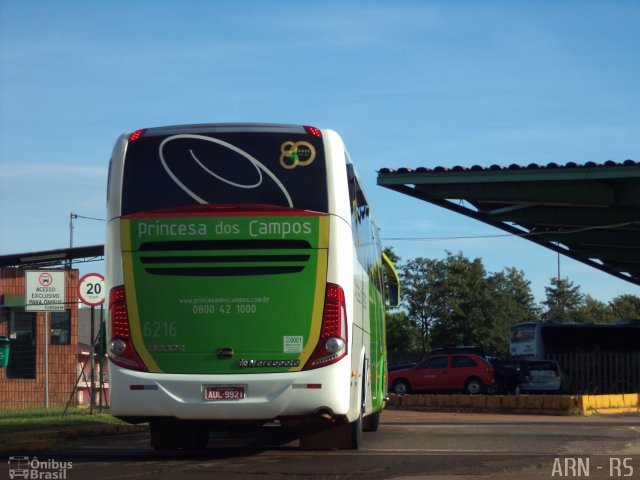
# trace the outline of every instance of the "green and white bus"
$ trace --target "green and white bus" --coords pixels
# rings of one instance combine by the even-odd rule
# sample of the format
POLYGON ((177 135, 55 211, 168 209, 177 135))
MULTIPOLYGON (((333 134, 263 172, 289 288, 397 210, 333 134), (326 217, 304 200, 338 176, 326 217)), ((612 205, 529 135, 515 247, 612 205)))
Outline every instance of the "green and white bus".
POLYGON ((304 126, 257 124, 210 124, 151 128, 120 136, 114 148, 109 168, 107 236, 105 250, 108 320, 110 402, 111 414, 131 422, 150 422, 151 444, 156 449, 205 449, 210 430, 228 428, 236 424, 278 424, 299 434, 303 448, 359 448, 363 430, 376 430, 380 413, 387 398, 384 303, 398 304, 398 279, 395 270, 381 250, 378 228, 340 136, 333 131, 304 126))

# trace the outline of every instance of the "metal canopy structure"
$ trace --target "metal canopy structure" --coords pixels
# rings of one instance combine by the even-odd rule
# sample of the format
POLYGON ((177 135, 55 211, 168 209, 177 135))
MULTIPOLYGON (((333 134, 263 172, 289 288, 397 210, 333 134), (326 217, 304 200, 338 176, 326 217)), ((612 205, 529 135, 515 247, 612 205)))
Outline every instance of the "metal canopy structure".
POLYGON ((76 247, 34 252, 4 255, 0 256, 0 268, 14 267, 23 268, 41 268, 59 266, 72 261, 77 261, 84 262, 97 260, 104 255, 104 245, 93 245, 95 246, 76 247))
POLYGON ((378 173, 377 184, 470 217, 524 238, 624 280, 640 286, 640 162, 628 160, 622 163, 615 162, 560 165, 556 164, 500 167, 495 165, 490 167, 417 168, 381 169, 378 173))

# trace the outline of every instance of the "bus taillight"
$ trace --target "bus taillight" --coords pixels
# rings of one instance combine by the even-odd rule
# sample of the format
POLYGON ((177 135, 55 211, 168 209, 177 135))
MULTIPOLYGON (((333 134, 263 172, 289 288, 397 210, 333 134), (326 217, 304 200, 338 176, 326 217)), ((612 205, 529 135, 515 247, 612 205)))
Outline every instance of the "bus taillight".
POLYGON ((109 356, 112 362, 122 367, 142 371, 147 371, 147 370, 132 345, 124 286, 113 287, 110 293, 109 304, 109 316, 111 331, 111 339, 109 347, 109 356))
POLYGON ((308 370, 326 366, 335 363, 347 354, 347 321, 344 291, 340 286, 328 283, 326 287, 325 300, 320 336, 318 343, 313 353, 303 369, 308 370))
POLYGON ((136 140, 142 136, 145 132, 145 129, 139 129, 132 133, 129 137, 129 142, 132 142, 136 140))
POLYGON ((316 137, 320 138, 322 135, 321 130, 315 127, 309 126, 304 126, 305 131, 309 134, 316 137))

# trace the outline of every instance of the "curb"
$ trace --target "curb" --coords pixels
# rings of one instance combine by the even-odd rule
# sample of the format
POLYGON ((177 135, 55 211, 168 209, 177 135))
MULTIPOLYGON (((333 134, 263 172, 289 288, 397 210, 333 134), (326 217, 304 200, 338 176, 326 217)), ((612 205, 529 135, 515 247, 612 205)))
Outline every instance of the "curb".
POLYGON ((580 395, 576 396, 562 395, 454 395, 413 394, 398 396, 392 393, 386 407, 401 409, 405 407, 416 408, 455 409, 507 413, 545 414, 558 415, 581 415, 635 413, 640 413, 640 395, 636 394, 602 395, 580 395))
POLYGON ((113 425, 106 424, 102 425, 96 425, 64 428, 45 430, 35 430, 24 432, 15 432, 0 435, 0 455, 17 454, 21 454, 51 449, 63 442, 67 440, 71 440, 83 437, 91 437, 134 433, 148 431, 148 425, 145 424, 141 425, 119 424, 113 425))
POLYGON ((579 397, 580 409, 584 415, 616 413, 636 413, 640 412, 640 394, 629 394, 607 395, 584 395, 579 397))

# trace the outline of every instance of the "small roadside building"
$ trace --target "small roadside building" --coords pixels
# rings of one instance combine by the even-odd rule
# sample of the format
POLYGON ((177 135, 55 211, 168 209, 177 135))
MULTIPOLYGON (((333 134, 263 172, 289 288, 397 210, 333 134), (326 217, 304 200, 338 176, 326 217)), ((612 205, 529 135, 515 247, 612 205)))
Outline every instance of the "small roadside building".
MULTIPOLYGON (((102 257, 104 249, 102 245, 62 249, 0 256, 0 409, 17 409, 65 406, 70 399, 73 406, 78 403, 74 396, 79 372, 79 325, 78 291, 79 269, 71 268, 73 260, 91 261, 102 257), (31 311, 26 305, 27 271, 36 271, 30 278, 40 278, 38 272, 51 272, 56 279, 60 278, 64 288, 64 298, 57 299, 58 307, 51 311, 31 311)), ((43 280, 52 278, 45 274, 43 280)))
POLYGON ((77 293, 78 269, 60 269, 64 273, 65 287, 65 304, 63 310, 46 312, 42 311, 27 311, 25 304, 25 291, 26 285, 24 268, 0 268, 0 337, 8 338, 8 360, 5 367, 0 367, 0 409, 37 408, 48 406, 65 406, 76 384, 78 305, 77 293))

